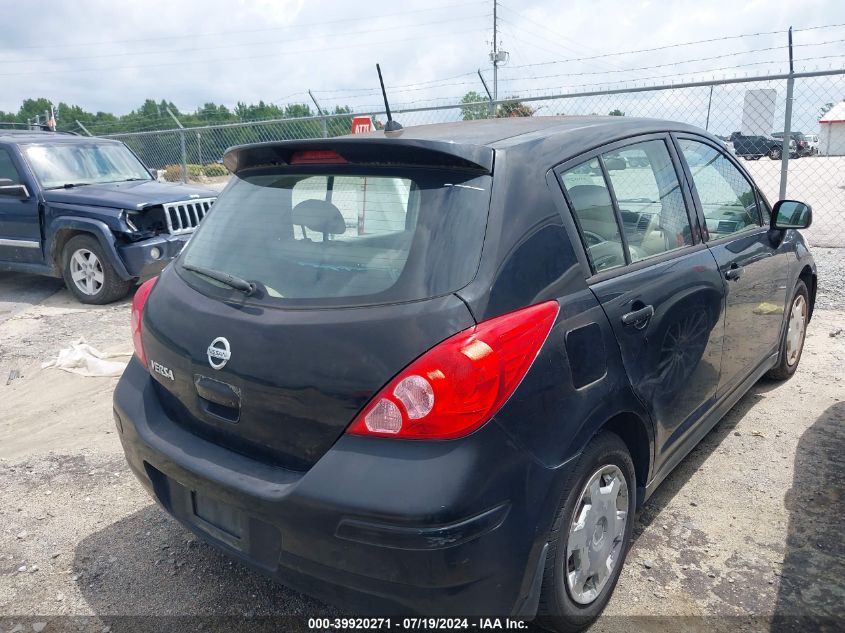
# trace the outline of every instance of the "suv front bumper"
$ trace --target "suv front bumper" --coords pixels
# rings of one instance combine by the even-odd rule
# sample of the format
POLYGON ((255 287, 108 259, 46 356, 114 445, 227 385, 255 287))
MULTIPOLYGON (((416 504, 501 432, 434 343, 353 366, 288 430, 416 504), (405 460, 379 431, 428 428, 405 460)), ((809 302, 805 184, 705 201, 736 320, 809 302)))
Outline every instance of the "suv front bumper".
MULTIPOLYGON (((357 613, 449 615, 516 615, 532 618, 536 611, 545 553, 546 515, 554 516, 554 509, 526 493, 526 487, 552 487, 552 479, 566 476, 567 466, 551 470, 537 465, 524 451, 515 447, 499 426, 491 422, 469 437, 449 442, 415 442, 344 436, 307 472, 292 471, 252 459, 200 438, 169 419, 160 406, 153 380, 136 358, 132 359, 114 394, 115 419, 129 465, 146 489, 168 512, 205 541, 294 588, 357 613)), ((541 495, 557 502, 555 494, 541 495)))
POLYGON ((177 257, 190 238, 191 234, 173 236, 168 234, 163 234, 158 236, 137 242, 118 245, 118 253, 130 277, 145 280, 158 274, 172 260, 177 257), (153 257, 154 249, 158 249, 159 257, 153 257))

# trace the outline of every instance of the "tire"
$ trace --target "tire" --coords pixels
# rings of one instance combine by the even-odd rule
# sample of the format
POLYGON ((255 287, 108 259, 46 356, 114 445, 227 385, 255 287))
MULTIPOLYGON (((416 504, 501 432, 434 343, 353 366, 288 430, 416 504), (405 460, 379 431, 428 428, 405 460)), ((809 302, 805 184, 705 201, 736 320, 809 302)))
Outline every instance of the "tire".
POLYGON ((780 160, 782 157, 782 149, 776 146, 770 148, 767 154, 771 160, 780 160))
POLYGON ((806 332, 806 328, 809 318, 809 296, 807 288, 804 282, 799 280, 785 316, 788 321, 781 340, 778 359, 778 364, 765 375, 772 380, 785 380, 791 377, 796 371, 801 358, 806 332), (801 323, 794 323, 793 319, 801 318, 801 323))
POLYGON ((546 629, 563 633, 569 633, 583 629, 598 617, 608 602, 618 579, 629 547, 633 527, 636 495, 636 483, 633 462, 625 444, 617 435, 603 431, 589 443, 579 459, 561 496, 561 503, 549 535, 549 548, 543 580, 536 623, 546 629), (615 530, 599 509, 594 514, 587 509, 594 504, 585 502, 590 493, 588 486, 597 476, 609 486, 609 480, 604 478, 603 471, 620 483, 616 498, 616 517, 620 505, 626 508, 625 522, 611 542, 607 540, 615 530), (588 568, 581 577, 587 576, 587 582, 579 582, 577 572, 580 560, 578 542, 582 538, 586 538, 585 549, 598 555, 591 561, 589 555, 583 565, 594 563, 598 570, 610 558, 604 554, 609 548, 613 561, 612 569, 600 586, 588 581, 597 578, 588 568), (576 508, 580 508, 579 515, 584 525, 580 538, 573 532, 570 540, 576 508), (623 479, 628 497, 621 498, 623 479), (584 590, 579 595, 578 585, 584 590))
POLYGON ((116 273, 98 240, 93 235, 83 234, 71 238, 64 247, 62 254, 62 274, 67 287, 77 300, 83 303, 100 305, 110 303, 124 297, 132 287, 132 281, 123 280, 116 273))

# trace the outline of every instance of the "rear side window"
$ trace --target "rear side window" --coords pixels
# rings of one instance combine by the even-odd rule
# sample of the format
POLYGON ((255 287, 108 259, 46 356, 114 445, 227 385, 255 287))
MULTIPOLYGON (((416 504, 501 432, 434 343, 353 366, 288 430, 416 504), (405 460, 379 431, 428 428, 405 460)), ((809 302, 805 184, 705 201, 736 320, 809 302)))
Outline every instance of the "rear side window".
POLYGON ((629 146, 605 156, 608 173, 618 206, 632 263, 693 244, 688 213, 677 175, 665 142, 661 140, 653 140, 629 146))
POLYGON ((564 172, 561 176, 581 232, 594 272, 603 272, 626 264, 622 241, 609 190, 603 176, 598 159, 593 159, 564 172))
MULTIPOLYGON (((307 173, 259 170, 237 176, 235 182, 223 193, 188 244, 180 262, 237 275, 260 286, 256 299, 286 304, 357 305, 423 299, 455 291, 472 281, 479 263, 489 207, 491 176, 474 173, 450 173, 444 170, 402 169, 373 169, 357 174, 352 167, 336 168, 331 174, 311 167, 307 173)), ((185 278, 214 292, 215 282, 177 266, 185 278)))
POLYGON ((602 154, 600 159, 595 158, 563 172, 561 179, 573 208, 594 273, 602 272, 679 249, 693 244, 688 212, 675 169, 665 141, 653 140, 634 144, 602 154), (602 162, 609 181, 605 180, 602 162))
POLYGON ((741 172, 718 150, 707 144, 689 139, 680 139, 678 143, 682 153, 688 164, 701 205, 711 239, 718 239, 736 233, 758 228, 761 224, 761 217, 753 187, 741 172))

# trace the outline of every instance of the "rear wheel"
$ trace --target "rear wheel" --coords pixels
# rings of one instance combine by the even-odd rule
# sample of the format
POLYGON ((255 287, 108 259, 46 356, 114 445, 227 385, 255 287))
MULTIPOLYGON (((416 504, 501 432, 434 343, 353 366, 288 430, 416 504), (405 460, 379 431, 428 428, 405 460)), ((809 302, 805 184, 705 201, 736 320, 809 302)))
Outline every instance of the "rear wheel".
POLYGON ((132 282, 121 279, 109 262, 99 242, 92 235, 77 235, 69 240, 65 246, 62 257, 62 270, 65 284, 74 296, 82 303, 95 304, 106 304, 117 300, 125 296, 132 286, 132 282))
POLYGON ((636 487, 633 463, 624 442, 614 433, 604 432, 592 440, 581 455, 562 496, 562 501, 549 538, 549 551, 546 563, 537 620, 537 624, 554 631, 570 632, 582 629, 596 619, 609 601, 625 559, 633 527, 636 487))
POLYGON ((782 155, 782 148, 775 146, 769 149, 768 155, 771 160, 777 160, 781 159, 782 155))
POLYGON ((786 316, 788 322, 781 342, 778 365, 767 373, 767 377, 777 380, 784 380, 790 378, 796 371, 802 354, 806 333, 806 328, 809 318, 809 297, 807 288, 804 282, 799 280, 796 286, 794 295, 786 316))

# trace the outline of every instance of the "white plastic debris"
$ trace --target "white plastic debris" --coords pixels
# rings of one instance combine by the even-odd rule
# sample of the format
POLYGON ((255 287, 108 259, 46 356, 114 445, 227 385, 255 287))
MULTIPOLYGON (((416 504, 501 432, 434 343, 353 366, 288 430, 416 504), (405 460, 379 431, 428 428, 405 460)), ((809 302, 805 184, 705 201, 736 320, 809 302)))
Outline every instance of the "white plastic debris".
POLYGON ((127 358, 130 353, 103 353, 86 343, 84 339, 80 339, 67 348, 61 349, 56 359, 42 364, 42 368, 54 368, 89 377, 106 376, 120 376, 127 365, 127 361, 108 360, 119 358, 127 358))

